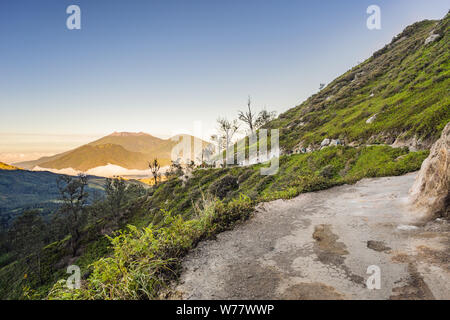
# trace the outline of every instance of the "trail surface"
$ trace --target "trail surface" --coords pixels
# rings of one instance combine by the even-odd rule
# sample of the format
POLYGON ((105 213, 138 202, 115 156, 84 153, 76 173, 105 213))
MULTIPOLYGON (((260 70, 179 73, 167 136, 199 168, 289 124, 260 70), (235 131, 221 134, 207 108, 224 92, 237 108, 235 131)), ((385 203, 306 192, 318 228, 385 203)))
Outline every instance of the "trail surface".
POLYGON ((174 290, 176 296, 185 299, 450 299, 450 228, 447 222, 439 219, 425 224, 419 223, 417 218, 420 213, 412 210, 408 204, 408 191, 417 175, 413 173, 404 176, 370 179, 365 179, 353 185, 346 185, 319 192, 303 194, 289 201, 279 200, 260 205, 251 219, 232 230, 218 235, 217 240, 203 242, 185 258, 180 284, 174 290), (366 283, 370 275, 366 272, 369 266, 378 266, 380 271, 380 289, 368 290, 366 283))

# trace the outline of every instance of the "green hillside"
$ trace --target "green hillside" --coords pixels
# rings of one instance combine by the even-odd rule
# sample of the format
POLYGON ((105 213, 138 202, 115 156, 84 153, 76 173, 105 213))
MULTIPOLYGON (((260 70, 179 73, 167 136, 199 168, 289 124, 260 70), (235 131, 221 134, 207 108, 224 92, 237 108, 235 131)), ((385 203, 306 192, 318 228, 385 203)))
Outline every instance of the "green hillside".
POLYGON ((19 170, 19 168, 11 165, 5 164, 7 163, 0 162, 0 170, 19 170))
POLYGON ((392 144, 398 137, 400 142, 409 140, 419 148, 428 148, 450 120, 450 50, 449 15, 440 21, 422 21, 409 26, 400 34, 393 38, 392 42, 373 54, 369 59, 350 70, 330 83, 323 89, 298 106, 282 114, 266 127, 280 130, 280 144, 287 152, 304 147, 318 148, 323 138, 339 139, 347 144, 380 143, 392 144), (440 35, 435 41, 426 44, 426 39, 432 34, 440 35), (371 123, 365 122, 375 114, 375 120, 371 123))
MULTIPOLYGON (((57 201, 59 197, 59 193, 56 182, 59 175, 49 172, 35 172, 24 170, 0 170, 0 225, 5 226, 9 225, 14 218, 22 213, 24 209, 31 208, 41 210, 44 215, 49 214, 59 207, 57 201)), ((103 193, 103 188, 104 178, 91 177, 88 188, 92 197, 95 192, 103 193)))

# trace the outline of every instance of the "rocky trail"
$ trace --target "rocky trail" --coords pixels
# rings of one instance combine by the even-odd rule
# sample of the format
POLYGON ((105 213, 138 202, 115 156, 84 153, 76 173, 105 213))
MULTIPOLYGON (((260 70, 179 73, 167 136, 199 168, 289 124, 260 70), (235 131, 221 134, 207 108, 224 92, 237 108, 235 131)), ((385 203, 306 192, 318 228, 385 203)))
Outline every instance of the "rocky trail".
POLYGON ((303 194, 291 200, 279 200, 259 205, 253 217, 233 230, 219 234, 216 240, 203 242, 187 256, 183 264, 183 272, 178 285, 174 290, 174 297, 186 299, 450 299, 450 227, 445 219, 437 219, 427 223, 420 223, 421 209, 413 209, 409 202, 408 193, 418 173, 413 173, 406 176, 365 179, 353 185, 347 185, 312 193, 303 194), (380 289, 367 289, 366 281, 372 275, 367 273, 369 266, 380 267, 380 289))

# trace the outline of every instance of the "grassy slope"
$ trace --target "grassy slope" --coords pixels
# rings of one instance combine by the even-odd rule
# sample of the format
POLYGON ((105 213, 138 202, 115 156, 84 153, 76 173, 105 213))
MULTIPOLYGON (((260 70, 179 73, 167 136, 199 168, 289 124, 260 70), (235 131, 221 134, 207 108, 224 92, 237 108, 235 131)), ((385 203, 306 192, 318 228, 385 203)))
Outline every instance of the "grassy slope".
POLYGON ((305 147, 311 144, 317 146, 325 138, 339 138, 348 142, 392 143, 399 135, 405 139, 414 137, 425 142, 425 147, 429 147, 429 143, 437 138, 446 123, 450 121, 450 99, 449 95, 450 79, 450 41, 449 26, 450 16, 440 21, 424 21, 409 26, 388 45, 374 54, 371 58, 350 70, 330 83, 326 88, 312 96, 299 106, 291 109, 270 124, 268 128, 281 128, 280 138, 282 147, 287 151, 300 144, 305 147), (423 44, 432 30, 441 35, 440 39, 427 45, 423 44), (366 120, 375 114, 379 115, 373 123, 366 125, 366 120))
POLYGON ((0 170, 20 170, 19 168, 11 165, 5 164, 7 163, 0 162, 0 170))
MULTIPOLYGON (((0 221, 5 224, 9 224, 16 216, 21 214, 25 208, 29 208, 40 209, 45 216, 58 207, 59 193, 56 182, 58 175, 50 172, 35 172, 24 170, 0 170, 0 221)), ((104 178, 92 177, 89 182, 88 191, 92 197, 95 192, 102 193, 102 187, 104 182, 104 178)))

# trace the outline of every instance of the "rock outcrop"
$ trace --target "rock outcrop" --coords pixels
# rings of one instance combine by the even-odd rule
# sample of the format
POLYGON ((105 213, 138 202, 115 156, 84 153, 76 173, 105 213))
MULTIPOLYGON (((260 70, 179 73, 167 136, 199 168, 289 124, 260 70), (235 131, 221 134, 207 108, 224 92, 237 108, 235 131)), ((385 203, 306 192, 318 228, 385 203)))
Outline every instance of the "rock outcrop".
POLYGON ((324 147, 329 145, 331 141, 329 138, 325 138, 321 143, 321 147, 324 147))
POLYGON ((374 115, 370 117, 370 118, 366 120, 366 124, 370 124, 372 123, 376 120, 377 114, 374 114, 374 115))
POLYGON ((425 41, 425 45, 426 45, 440 38, 440 35, 438 34, 434 34, 433 30, 430 34, 430 35, 425 41))
POLYGON ((429 157, 423 163, 419 173, 410 191, 410 193, 414 205, 424 209, 428 217, 441 217, 448 218, 450 214, 450 123, 448 123, 443 131, 440 139, 435 142, 431 149, 429 157))

